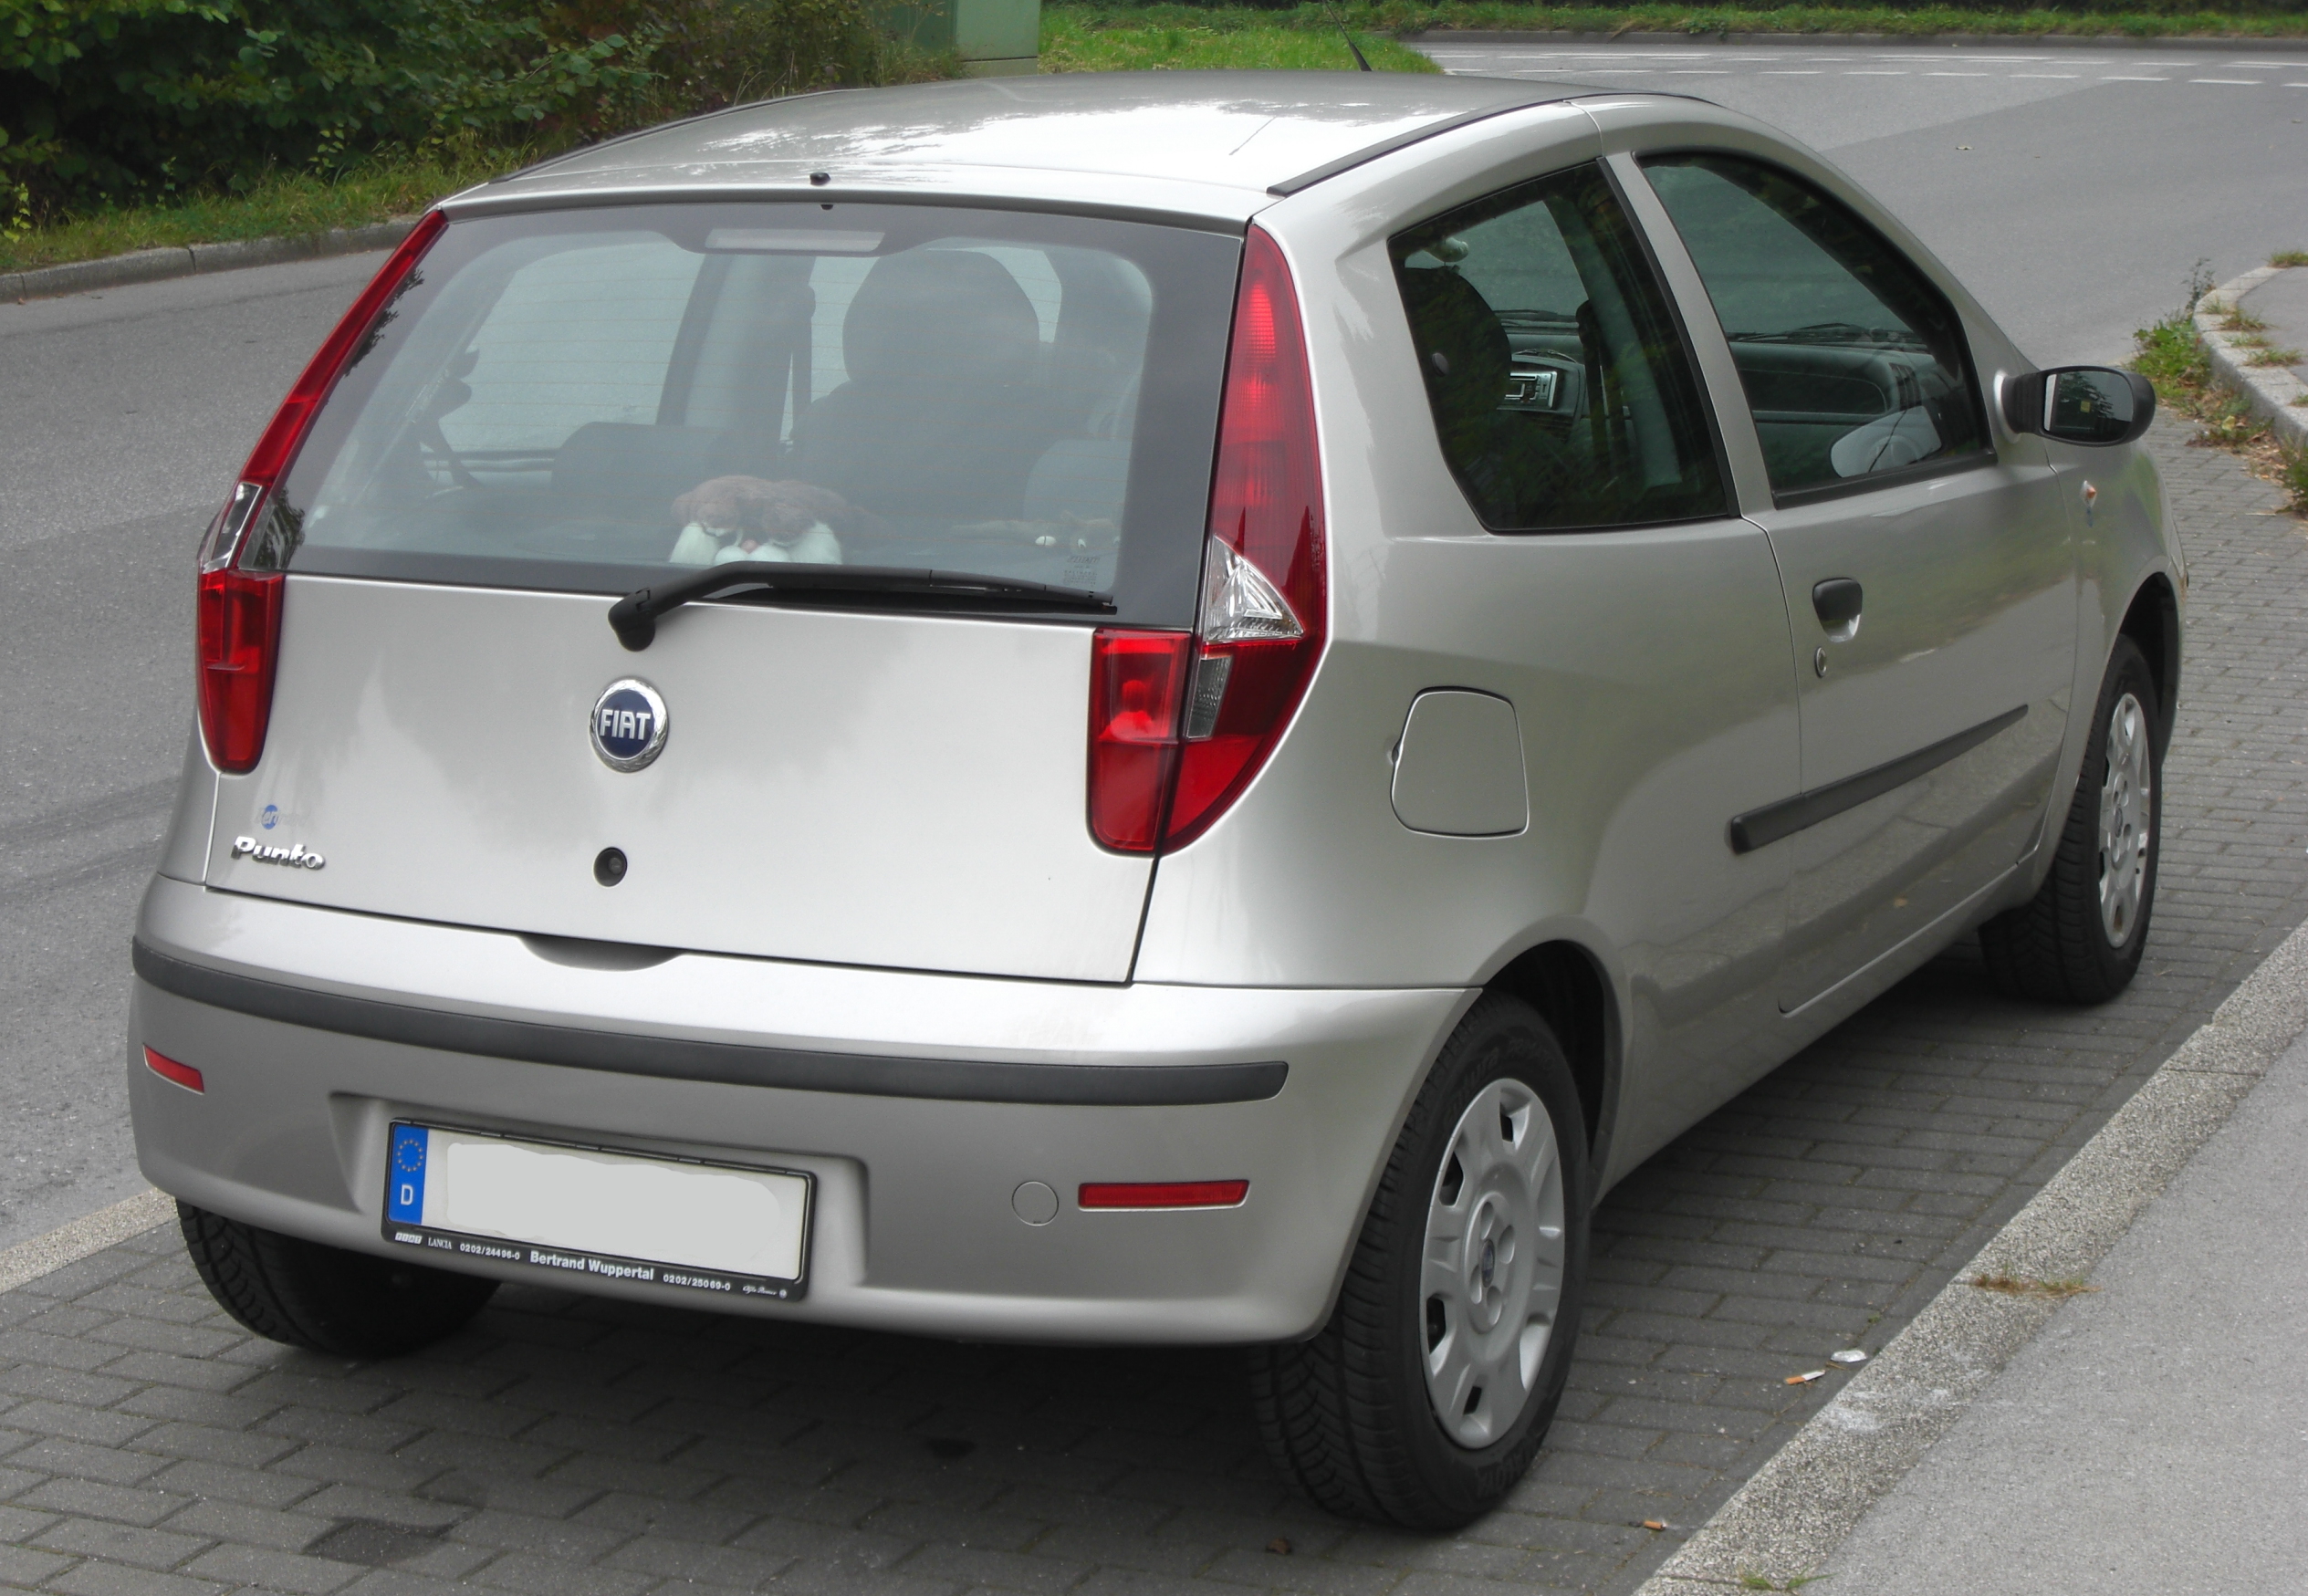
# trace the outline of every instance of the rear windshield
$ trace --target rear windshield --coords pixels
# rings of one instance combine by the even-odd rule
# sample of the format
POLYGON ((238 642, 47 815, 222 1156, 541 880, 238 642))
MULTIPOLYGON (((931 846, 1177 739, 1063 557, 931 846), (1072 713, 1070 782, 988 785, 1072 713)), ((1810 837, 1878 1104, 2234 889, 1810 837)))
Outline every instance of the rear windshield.
POLYGON ((1154 224, 945 207, 789 203, 621 207, 454 222, 333 394, 287 480, 268 542, 298 572, 620 593, 674 573, 740 559, 932 569, 1110 592, 1123 620, 1190 625, 1239 238, 1154 224))

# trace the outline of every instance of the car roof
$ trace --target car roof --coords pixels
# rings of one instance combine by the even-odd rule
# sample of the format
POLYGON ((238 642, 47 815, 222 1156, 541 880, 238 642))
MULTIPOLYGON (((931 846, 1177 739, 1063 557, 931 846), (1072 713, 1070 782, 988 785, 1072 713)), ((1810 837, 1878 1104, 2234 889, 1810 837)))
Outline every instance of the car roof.
POLYGON ((1051 74, 805 94, 730 109, 590 146, 465 193, 446 203, 453 214, 671 196, 748 198, 775 193, 816 199, 970 198, 1244 220, 1272 197, 1465 121, 1596 92, 1592 88, 1463 76, 1313 71, 1163 71, 1051 74))

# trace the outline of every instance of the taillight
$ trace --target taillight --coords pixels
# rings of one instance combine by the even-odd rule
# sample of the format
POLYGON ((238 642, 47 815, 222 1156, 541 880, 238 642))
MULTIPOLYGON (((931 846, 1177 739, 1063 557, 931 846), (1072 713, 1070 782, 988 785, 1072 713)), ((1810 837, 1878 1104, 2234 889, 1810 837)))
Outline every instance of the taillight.
POLYGON ((253 769, 261 756, 266 733, 279 631, 284 579, 278 572, 256 574, 228 567, 199 572, 197 629, 198 663, 197 696, 200 719, 211 762, 221 771, 240 775, 253 769))
POLYGON ((1287 264, 1271 237, 1255 226, 1248 233, 1222 405, 1198 632, 1177 781, 1165 831, 1166 846, 1182 846, 1205 831, 1248 786, 1287 728, 1321 653, 1327 626, 1324 517, 1312 391, 1300 312, 1287 264))
POLYGON ((1300 312, 1287 264, 1272 238, 1254 225, 1247 235, 1225 381, 1196 634, 1099 632, 1093 670, 1091 805, 1092 830, 1105 846, 1131 852, 1185 845, 1206 831, 1248 788, 1285 732, 1323 650, 1327 614, 1323 505, 1312 393, 1300 312), (1106 683, 1124 680, 1111 661, 1125 647, 1136 655, 1175 651, 1179 667, 1173 721, 1164 726, 1133 722, 1132 756, 1102 764, 1102 748, 1123 746, 1122 737, 1101 738, 1115 702, 1106 683), (1103 785, 1126 770, 1126 791, 1103 785), (1159 783, 1150 799, 1142 784, 1150 777, 1159 783))
POLYGON ((446 223, 437 210, 423 216, 338 323, 293 385, 249 457, 232 496, 212 523, 203 543, 198 569, 197 703, 207 753, 218 770, 239 775, 254 768, 263 753, 277 657, 285 566, 298 530, 274 495, 323 402, 446 223))
POLYGON ((1093 637, 1089 783, 1091 828, 1101 845, 1123 852, 1152 852, 1161 840, 1163 812, 1175 770, 1180 705, 1192 639, 1185 633, 1100 630, 1093 637))

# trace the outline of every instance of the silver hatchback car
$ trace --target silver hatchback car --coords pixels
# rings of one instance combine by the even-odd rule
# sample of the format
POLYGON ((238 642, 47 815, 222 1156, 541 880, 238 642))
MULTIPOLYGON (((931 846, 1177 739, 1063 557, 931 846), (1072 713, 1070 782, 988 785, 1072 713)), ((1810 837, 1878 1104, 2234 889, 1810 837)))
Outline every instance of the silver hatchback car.
POLYGON ((258 444, 198 559, 198 731, 136 936, 128 1060, 139 1153, 219 1302, 261 1335, 348 1355, 389 1355, 453 1331, 508 1278, 677 1305, 963 1338, 1250 1346, 1256 1404, 1279 1466, 1327 1508, 1417 1527, 1460 1524, 1498 1500, 1530 1463, 1564 1386, 1595 1198, 1676 1133, 1964 934, 2009 992, 2089 1003, 2129 980, 2147 931, 2187 577, 2140 435, 2153 395, 2119 371, 2033 367, 1900 224, 1813 154, 1700 100, 1456 78, 1175 74, 962 82, 749 106, 602 145, 457 195, 426 216, 318 353, 258 444))

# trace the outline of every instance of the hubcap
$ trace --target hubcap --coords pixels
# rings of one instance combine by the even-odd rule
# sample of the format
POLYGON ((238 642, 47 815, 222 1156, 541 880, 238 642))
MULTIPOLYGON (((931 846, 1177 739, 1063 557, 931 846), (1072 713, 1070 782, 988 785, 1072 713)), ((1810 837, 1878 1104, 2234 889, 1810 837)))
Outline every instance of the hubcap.
POLYGON ((1478 1091, 1453 1132, 1430 1201, 1421 1278, 1424 1369, 1434 1413, 1445 1432, 1462 1447, 1479 1449, 1501 1439, 1525 1408, 1551 1336, 1563 1282, 1564 1205, 1560 1162, 1551 1119, 1532 1090, 1517 1080, 1501 1079, 1478 1091))
POLYGON ((2144 710, 2138 700, 2127 692, 2115 706, 2106 730, 2105 764, 2099 814, 2099 891, 2103 930, 2111 946, 2122 947, 2134 933, 2140 913, 2148 861, 2153 799, 2151 748, 2144 710))

